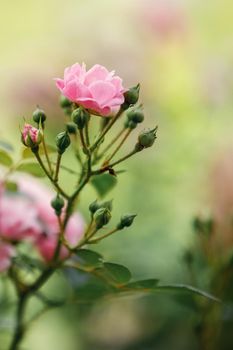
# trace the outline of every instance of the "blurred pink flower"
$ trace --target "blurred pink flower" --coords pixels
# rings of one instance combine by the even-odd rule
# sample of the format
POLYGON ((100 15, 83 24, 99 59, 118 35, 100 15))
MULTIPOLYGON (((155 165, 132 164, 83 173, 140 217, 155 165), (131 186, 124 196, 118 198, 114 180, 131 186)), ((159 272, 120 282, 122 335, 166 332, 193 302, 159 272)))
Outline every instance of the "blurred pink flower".
POLYGON ((150 25, 153 31, 159 36, 163 39, 168 38, 174 35, 178 34, 182 34, 185 32, 187 23, 183 9, 179 5, 179 4, 170 0, 157 0, 155 1, 143 1, 144 7, 144 17, 147 25, 150 25))
POLYGON ((11 263, 11 258, 14 256, 15 252, 14 248, 10 244, 4 243, 0 241, 0 272, 3 272, 9 268, 11 263))
MULTIPOLYGON (((46 261, 51 260, 54 254, 58 239, 59 230, 58 221, 53 209, 50 204, 51 201, 55 194, 45 186, 35 179, 27 176, 26 176, 18 180, 20 192, 28 197, 32 202, 37 211, 38 217, 42 228, 41 233, 35 243, 36 246, 40 253, 46 261)), ((70 246, 72 247, 76 245, 82 237, 84 230, 84 221, 82 217, 79 213, 74 213, 71 217, 66 228, 65 237, 70 246)), ((68 254, 68 250, 64 247, 62 247, 60 258, 65 258, 68 254)))
POLYGON ((37 213, 36 209, 31 204, 29 200, 20 196, 14 195, 16 194, 7 195, 3 193, 0 199, 0 237, 1 237, 10 241, 20 241, 24 239, 29 238, 35 240, 41 231, 41 227, 37 217, 37 213))
POLYGON ((36 128, 29 124, 25 124, 23 129, 22 132, 22 140, 25 146, 27 146, 31 147, 32 145, 36 145, 40 143, 41 141, 41 135, 40 130, 36 128))
POLYGON ((100 65, 94 65, 90 70, 86 71, 85 63, 81 65, 77 63, 69 67, 67 67, 64 72, 64 79, 56 79, 56 84, 61 93, 70 100, 102 116, 106 116, 110 115, 119 109, 120 105, 124 102, 124 98, 123 94, 125 90, 122 85, 122 79, 119 77, 114 75, 114 71, 110 72, 104 67, 100 65))
MULTIPOLYGON (((38 250, 42 257, 47 261, 51 260, 54 254, 57 244, 59 236, 59 228, 58 221, 53 209, 50 204, 51 200, 55 194, 39 181, 29 176, 20 176, 15 179, 18 186, 18 193, 10 193, 5 190, 1 190, 0 197, 0 238, 10 241, 22 241, 26 239, 30 240, 38 250)), ((68 222, 65 234, 65 238, 71 247, 77 245, 83 234, 84 230, 84 221, 79 213, 74 213, 68 222)), ((62 247, 60 255, 62 259, 68 257, 68 252, 66 248, 62 247)))

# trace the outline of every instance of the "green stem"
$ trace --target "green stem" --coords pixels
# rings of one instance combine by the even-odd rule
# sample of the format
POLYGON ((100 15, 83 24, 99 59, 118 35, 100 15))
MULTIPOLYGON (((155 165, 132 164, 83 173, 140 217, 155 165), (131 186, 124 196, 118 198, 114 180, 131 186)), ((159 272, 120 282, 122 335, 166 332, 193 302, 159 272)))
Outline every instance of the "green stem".
POLYGON ((94 238, 88 241, 87 243, 89 244, 93 244, 97 243, 103 239, 113 234, 119 230, 116 228, 111 231, 103 235, 96 238, 94 238))
POLYGON ((45 143, 44 134, 42 136, 42 143, 44 151, 48 166, 50 174, 52 175, 53 173, 52 165, 51 164, 48 153, 47 148, 45 143))
POLYGON ((91 151, 95 150, 95 149, 100 143, 106 134, 115 123, 121 115, 123 112, 123 111, 121 108, 119 111, 111 120, 106 126, 103 130, 98 138, 90 148, 91 151))
POLYGON ((119 144, 115 149, 108 159, 104 162, 104 164, 108 164, 109 162, 116 154, 122 146, 132 131, 132 129, 129 129, 126 134, 123 138, 119 144))
POLYGON ((56 183, 58 182, 58 178, 60 167, 62 155, 61 153, 58 153, 57 157, 56 168, 55 172, 54 181, 56 183))
POLYGON ((26 305, 28 299, 27 295, 22 294, 18 296, 18 303, 16 313, 16 325, 13 336, 12 341, 10 345, 9 350, 17 350, 23 337, 25 329, 24 330, 23 321, 24 313, 26 305))
POLYGON ((42 160, 38 152, 39 151, 35 151, 33 152, 38 162, 45 173, 46 175, 57 190, 64 198, 69 199, 69 195, 66 194, 61 188, 54 180, 44 165, 42 160))
POLYGON ((126 130, 125 126, 124 128, 120 130, 120 131, 112 140, 104 149, 100 154, 95 157, 94 162, 96 162, 101 159, 104 155, 115 143, 121 136, 124 132, 126 130))
POLYGON ((136 150, 134 150, 130 152, 130 153, 116 161, 97 170, 92 172, 92 175, 97 175, 101 174, 105 172, 122 162, 129 158, 140 151, 136 150))

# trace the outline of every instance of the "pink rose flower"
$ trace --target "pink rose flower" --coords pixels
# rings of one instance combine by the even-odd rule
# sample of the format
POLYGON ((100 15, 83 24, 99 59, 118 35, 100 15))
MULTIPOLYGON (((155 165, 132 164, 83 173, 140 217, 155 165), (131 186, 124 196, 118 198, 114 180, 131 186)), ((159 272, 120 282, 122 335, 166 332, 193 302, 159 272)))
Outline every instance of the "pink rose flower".
POLYGON ((0 241, 0 272, 4 272, 5 271, 10 267, 11 263, 11 258, 15 255, 15 251, 14 248, 10 244, 4 243, 0 241))
POLYGON ((25 146, 30 147, 37 145, 41 142, 41 134, 40 130, 36 128, 29 124, 25 124, 21 134, 22 136, 22 142, 23 142, 25 146))
POLYGON ((70 100, 97 114, 104 116, 108 116, 116 112, 124 101, 123 93, 125 91, 122 85, 122 79, 119 77, 114 75, 114 71, 110 72, 104 67, 100 65, 95 65, 87 71, 85 64, 81 65, 77 63, 69 67, 67 67, 64 72, 64 79, 56 79, 56 84, 61 93, 70 100))

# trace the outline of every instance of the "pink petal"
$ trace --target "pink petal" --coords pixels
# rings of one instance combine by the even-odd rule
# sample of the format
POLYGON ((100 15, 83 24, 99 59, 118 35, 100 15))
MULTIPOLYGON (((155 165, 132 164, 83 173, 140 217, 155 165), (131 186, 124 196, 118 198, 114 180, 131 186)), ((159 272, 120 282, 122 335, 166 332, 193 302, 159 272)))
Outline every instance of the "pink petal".
POLYGON ((96 81, 89 86, 89 89, 91 93, 94 100, 101 106, 103 106, 114 97, 116 93, 115 88, 112 84, 108 82, 104 82, 96 81))
POLYGON ((64 80, 57 78, 54 80, 56 81, 56 85, 60 91, 62 91, 65 85, 64 80))
POLYGON ((88 71, 87 71, 84 82, 85 84, 85 85, 89 86, 92 83, 99 80, 104 80, 108 77, 109 73, 107 69, 104 67, 100 65, 95 65, 88 71))

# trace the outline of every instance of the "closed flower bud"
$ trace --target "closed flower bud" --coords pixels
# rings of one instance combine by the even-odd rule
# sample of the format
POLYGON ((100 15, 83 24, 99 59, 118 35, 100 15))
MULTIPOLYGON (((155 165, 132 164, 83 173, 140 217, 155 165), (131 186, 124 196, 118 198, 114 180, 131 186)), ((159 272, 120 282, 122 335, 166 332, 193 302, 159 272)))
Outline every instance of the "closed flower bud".
POLYGON ((151 147, 154 143, 156 138, 157 127, 153 128, 155 129, 148 129, 143 131, 139 134, 138 141, 139 145, 140 145, 145 148, 151 147))
POLYGON ((89 211, 92 213, 90 214, 94 214, 99 208, 99 205, 97 200, 96 200, 89 205, 89 211))
POLYGON ((120 230, 126 227, 127 227, 131 226, 134 220, 137 215, 130 214, 122 216, 120 221, 118 225, 117 224, 117 229, 120 230))
POLYGON ((129 106, 132 105, 136 104, 139 98, 140 84, 135 85, 137 86, 131 88, 124 93, 124 97, 125 99, 124 103, 129 106))
POLYGON ((67 149, 70 144, 70 138, 67 132, 68 131, 66 131, 59 133, 56 137, 56 144, 58 151, 60 154, 64 153, 66 149, 67 149))
POLYGON ((53 209, 54 209, 57 216, 59 216, 61 213, 62 209, 64 206, 64 201, 62 197, 58 196, 57 196, 51 201, 51 205, 53 209))
POLYGON ((126 120, 125 125, 125 127, 131 129, 135 129, 137 127, 137 123, 133 122, 135 121, 130 120, 126 120))
POLYGON ((134 109, 130 110, 127 114, 127 117, 129 121, 133 121, 135 123, 139 123, 143 122, 144 118, 144 113, 143 113, 141 108, 136 108, 138 109, 134 109))
POLYGON ((73 122, 70 122, 66 123, 66 129, 69 134, 76 134, 77 130, 77 128, 76 124, 73 123, 73 122))
POLYGON ((46 118, 47 118, 45 113, 44 110, 43 110, 38 107, 33 113, 33 118, 34 122, 38 123, 36 124, 41 124, 39 123, 43 124, 45 122, 46 118))
POLYGON ((38 148, 38 145, 41 143, 42 139, 42 135, 39 129, 36 128, 29 124, 25 124, 23 129, 21 133, 21 138, 23 143, 26 147, 30 147, 32 149, 38 148))
POLYGON ((71 107, 72 103, 70 100, 63 95, 61 95, 60 100, 60 105, 62 108, 66 108, 71 107))
POLYGON ((99 229, 106 225, 110 221, 111 217, 111 213, 110 213, 109 209, 105 208, 101 208, 97 210, 94 215, 95 225, 96 223, 96 228, 99 229))
POLYGON ((78 107, 80 108, 75 109, 72 114, 71 117, 74 123, 77 125, 78 129, 83 129, 89 120, 90 116, 88 112, 84 109, 82 107, 78 107))

